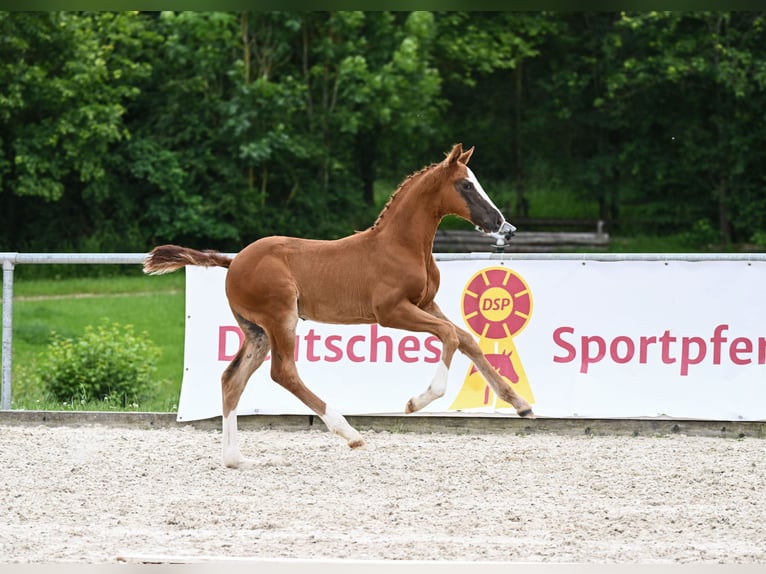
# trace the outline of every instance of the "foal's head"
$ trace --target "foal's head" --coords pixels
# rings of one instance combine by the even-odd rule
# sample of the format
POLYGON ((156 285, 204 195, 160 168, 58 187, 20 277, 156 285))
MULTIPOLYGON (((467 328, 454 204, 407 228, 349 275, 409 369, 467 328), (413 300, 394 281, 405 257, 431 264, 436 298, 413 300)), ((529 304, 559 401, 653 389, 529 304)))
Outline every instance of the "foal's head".
POLYGON ((504 236, 508 240, 514 233, 516 228, 508 222, 486 193, 471 169, 466 166, 473 152, 474 147, 464 152, 461 144, 456 144, 441 164, 445 179, 440 191, 445 212, 456 215, 471 222, 480 230, 486 233, 498 236, 504 236))

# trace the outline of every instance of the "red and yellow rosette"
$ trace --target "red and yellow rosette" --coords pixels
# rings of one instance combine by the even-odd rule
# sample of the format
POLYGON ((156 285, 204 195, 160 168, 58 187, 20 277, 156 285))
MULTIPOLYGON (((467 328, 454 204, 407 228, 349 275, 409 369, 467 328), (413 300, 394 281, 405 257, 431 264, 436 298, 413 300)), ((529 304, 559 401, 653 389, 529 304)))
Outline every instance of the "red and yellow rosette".
MULTIPOLYGON (((534 397, 513 340, 527 325, 531 316, 533 304, 530 289, 522 277, 507 267, 502 266, 482 269, 470 278, 463 292, 462 303, 462 314, 467 327, 479 337, 478 344, 490 363, 521 397, 533 405, 534 397)), ((496 409, 514 407, 497 397, 480 373, 471 365, 462 387, 449 410, 459 410, 492 406, 496 409)))

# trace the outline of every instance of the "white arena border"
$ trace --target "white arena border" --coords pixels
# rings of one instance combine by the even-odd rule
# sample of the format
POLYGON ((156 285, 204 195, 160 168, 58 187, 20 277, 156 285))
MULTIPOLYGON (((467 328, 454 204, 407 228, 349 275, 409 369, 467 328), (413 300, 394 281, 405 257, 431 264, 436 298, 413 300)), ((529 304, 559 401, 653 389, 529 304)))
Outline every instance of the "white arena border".
POLYGON ((753 564, 727 565, 706 563, 702 564, 643 563, 637 564, 599 563, 558 563, 479 561, 375 560, 259 558, 202 556, 198 557, 165 555, 125 555, 116 557, 117 562, 145 567, 182 565, 182 572, 221 574, 237 574, 241 571, 251 574, 421 574, 448 574, 452 573, 471 574, 612 574, 642 574, 656 573, 663 574, 708 573, 763 574, 765 565, 753 564))
MULTIPOLYGON (((766 420, 754 421, 735 421, 688 419, 664 417, 617 418, 553 417, 521 418, 515 415, 496 413, 475 414, 469 413, 447 412, 410 414, 348 415, 348 420, 362 432, 373 431, 420 433, 469 434, 478 433, 583 435, 594 436, 701 436, 732 439, 766 439, 766 420)), ((178 421, 176 413, 168 412, 0 410, 0 425, 42 425, 51 427, 106 426, 119 428, 154 429, 187 427, 205 431, 221 430, 221 416, 194 421, 178 421)), ((326 432, 326 428, 316 415, 283 415, 253 414, 240 417, 240 427, 243 431, 262 430, 277 430, 303 432, 318 428, 326 432)))
POLYGON ((230 566, 248 566, 248 571, 283 573, 301 572, 343 574, 374 574, 392 572, 403 573, 440 572, 448 572, 450 568, 460 568, 462 573, 467 568, 478 570, 482 573, 507 572, 510 567, 527 566, 541 567, 572 566, 572 564, 549 565, 540 563, 488 562, 458 561, 397 560, 320 559, 269 558, 245 557, 195 556, 159 555, 133 555, 127 554, 116 556, 116 562, 135 564, 160 564, 213 565, 225 566, 228 573, 230 566))
POLYGON ((658 563, 625 564, 609 563, 560 563, 433 561, 332 560, 218 557, 214 556, 195 557, 152 555, 118 556, 115 563, 96 564, 71 562, 40 564, 0 564, 0 574, 72 574, 111 573, 128 574, 147 572, 161 572, 203 574, 342 574, 520 574, 715 574, 721 573, 748 574, 763 574, 764 564, 680 564, 658 563))

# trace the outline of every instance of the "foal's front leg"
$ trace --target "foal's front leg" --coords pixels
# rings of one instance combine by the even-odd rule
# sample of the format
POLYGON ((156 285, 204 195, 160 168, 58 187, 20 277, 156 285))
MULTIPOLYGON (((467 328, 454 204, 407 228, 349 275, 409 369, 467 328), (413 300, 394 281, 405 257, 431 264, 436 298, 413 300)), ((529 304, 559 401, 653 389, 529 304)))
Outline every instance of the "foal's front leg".
POLYGON ((447 386, 449 369, 453 355, 458 347, 458 337, 454 325, 447 320, 434 316, 406 300, 385 311, 379 309, 377 313, 378 322, 383 326, 413 331, 430 333, 439 338, 442 343, 442 357, 436 372, 427 389, 422 393, 409 399, 405 407, 405 413, 410 414, 424 408, 432 402, 445 394, 447 386))
POLYGON ((439 362, 437 369, 427 389, 422 393, 409 399, 405 407, 405 414, 410 414, 424 408, 435 400, 442 397, 446 393, 448 378, 448 368, 444 362, 439 362))
POLYGON ((484 354, 475 340, 469 333, 453 324, 434 302, 427 311, 436 317, 450 322, 455 328, 459 341, 458 349, 470 359, 500 399, 511 404, 519 416, 527 418, 534 418, 532 407, 524 398, 517 394, 514 390, 500 375, 491 364, 484 354))
POLYGON ((514 390, 499 374, 491 364, 481 350, 476 342, 470 334, 462 330, 458 329, 458 334, 460 338, 460 351, 470 358, 473 363, 495 392, 499 398, 512 405, 519 416, 527 418, 535 418, 531 406, 524 398, 517 394, 514 390))

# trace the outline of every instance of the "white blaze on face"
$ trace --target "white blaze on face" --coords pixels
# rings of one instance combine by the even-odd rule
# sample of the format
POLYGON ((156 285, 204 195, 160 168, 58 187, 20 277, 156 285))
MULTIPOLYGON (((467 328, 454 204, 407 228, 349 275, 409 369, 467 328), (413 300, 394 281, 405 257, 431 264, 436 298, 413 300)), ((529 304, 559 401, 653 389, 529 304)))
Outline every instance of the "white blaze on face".
POLYGON ((500 211, 495 205, 487 194, 483 189, 481 185, 472 170, 466 166, 468 176, 468 180, 472 182, 476 190, 482 199, 483 199, 493 208, 502 215, 500 211))

